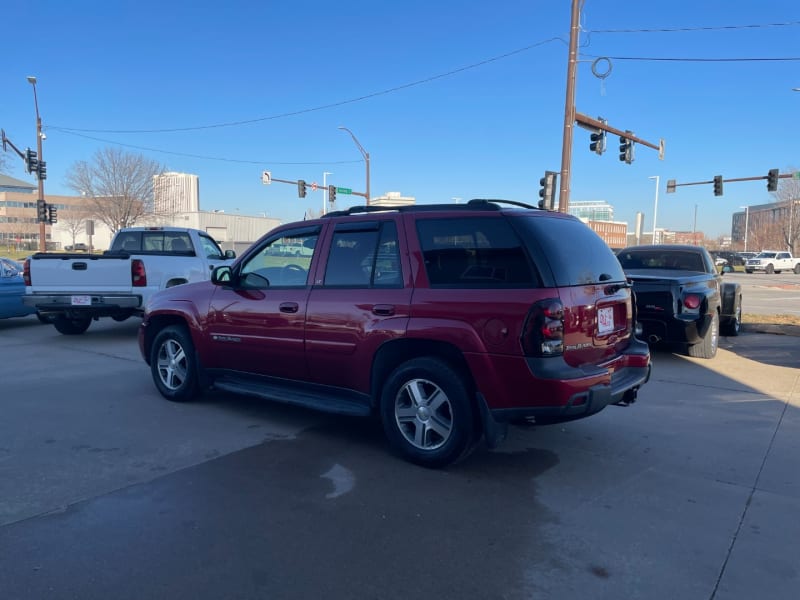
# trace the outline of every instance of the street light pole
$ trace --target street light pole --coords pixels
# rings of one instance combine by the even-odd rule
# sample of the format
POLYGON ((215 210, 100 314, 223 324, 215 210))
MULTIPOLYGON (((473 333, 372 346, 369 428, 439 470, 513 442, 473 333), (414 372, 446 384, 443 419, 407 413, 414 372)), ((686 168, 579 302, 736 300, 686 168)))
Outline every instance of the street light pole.
POLYGON ((656 183, 655 196, 654 210, 653 225, 653 237, 652 244, 658 243, 656 241, 656 231, 657 215, 658 203, 659 181, 659 175, 647 177, 650 179, 655 179, 656 183))
POLYGON ((746 212, 745 226, 744 239, 744 252, 747 252, 748 237, 749 221, 749 206, 739 208, 744 208, 746 212))
POLYGON ((326 210, 328 199, 328 192, 327 181, 326 179, 328 175, 334 174, 330 172, 323 172, 323 199, 322 216, 326 215, 326 210))
MULTIPOLYGON (((33 87, 34 98, 36 117, 37 139, 37 153, 39 164, 41 164, 42 158, 42 126, 38 106, 38 100, 36 86, 37 80, 35 76, 28 76, 27 80, 33 87)), ((46 226, 44 221, 39 221, 39 251, 46 252, 46 226)), ((38 200, 44 202, 44 186, 40 168, 37 172, 38 190, 38 200)))
POLYGON ((365 161, 366 171, 366 188, 365 192, 366 204, 368 207, 370 204, 370 156, 359 142, 355 135, 347 128, 339 125, 338 129, 343 130, 349 133, 362 155, 365 161))

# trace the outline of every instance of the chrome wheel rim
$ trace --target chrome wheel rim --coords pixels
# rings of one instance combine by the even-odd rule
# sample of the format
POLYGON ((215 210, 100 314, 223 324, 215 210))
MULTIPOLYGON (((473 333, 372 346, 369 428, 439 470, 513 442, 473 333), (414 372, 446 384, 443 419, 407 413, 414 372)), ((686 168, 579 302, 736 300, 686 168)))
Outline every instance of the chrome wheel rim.
POLYGON ((451 436, 453 429, 453 418, 451 402, 444 391, 437 384, 425 379, 413 379, 404 384, 398 392, 395 401, 395 419, 399 430, 407 442, 418 449, 428 451, 435 450, 443 446, 451 436))
POLYGON ((168 339, 163 343, 159 349, 157 357, 157 370, 162 384, 168 389, 172 391, 176 391, 182 386, 187 379, 188 365, 188 361, 184 350, 180 344, 174 339, 168 339))

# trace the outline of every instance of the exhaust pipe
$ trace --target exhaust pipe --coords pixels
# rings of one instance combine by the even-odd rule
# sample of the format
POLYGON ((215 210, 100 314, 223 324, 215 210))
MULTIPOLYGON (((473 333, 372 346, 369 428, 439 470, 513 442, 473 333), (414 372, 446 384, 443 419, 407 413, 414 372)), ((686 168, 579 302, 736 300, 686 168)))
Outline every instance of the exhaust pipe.
POLYGON ((661 339, 658 335, 652 334, 648 336, 648 342, 652 344, 655 344, 661 341, 661 339))

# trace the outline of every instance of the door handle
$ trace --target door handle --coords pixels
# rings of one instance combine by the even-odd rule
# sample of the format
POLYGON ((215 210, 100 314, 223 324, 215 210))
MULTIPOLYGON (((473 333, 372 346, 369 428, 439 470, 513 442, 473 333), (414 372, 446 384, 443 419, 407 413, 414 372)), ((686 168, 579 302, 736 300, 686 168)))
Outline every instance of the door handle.
POLYGON ((280 312, 287 313, 297 313, 299 309, 299 305, 294 302, 284 302, 279 305, 280 312))
POLYGON ((395 306, 387 304, 379 304, 373 306, 372 310, 373 314, 381 316, 390 316, 395 314, 395 306))

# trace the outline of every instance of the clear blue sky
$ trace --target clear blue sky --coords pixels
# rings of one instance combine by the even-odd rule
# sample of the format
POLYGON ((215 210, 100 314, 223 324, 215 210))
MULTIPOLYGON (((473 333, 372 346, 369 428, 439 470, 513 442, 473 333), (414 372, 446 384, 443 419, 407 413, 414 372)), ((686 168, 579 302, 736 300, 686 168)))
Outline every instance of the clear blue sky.
MULTIPOLYGON (((260 173, 267 168, 276 178, 322 182, 324 171, 332 172, 327 183, 364 191, 364 162, 351 137, 337 126, 349 127, 371 156, 372 196, 395 190, 425 203, 486 196, 538 202, 539 179, 545 170, 560 170, 570 9, 570 1, 498 0, 492 3, 462 0, 242 2, 45 0, 5 3, 3 10, 3 60, 0 64, 0 125, 17 147, 36 146, 32 89, 25 76, 37 75, 40 111, 47 136, 43 153, 48 165, 47 193, 70 194, 63 177, 72 162, 89 159, 96 149, 119 142, 175 170, 200 176, 201 208, 300 220, 306 208, 322 207, 321 192, 299 200, 294 185, 261 185, 260 173), (183 129, 187 131, 125 133, 121 130, 183 129), (253 121, 235 126, 209 127, 239 121, 253 121)), ((656 175, 660 176, 658 227, 691 231, 697 210, 697 229, 713 236, 729 233, 732 212, 771 200, 764 181, 725 184, 724 197, 715 198, 710 185, 678 188, 677 194, 665 194, 667 178, 684 182, 765 175, 769 169, 799 166, 800 106, 800 61, 711 62, 624 60, 636 59, 800 58, 800 4, 786 0, 768 2, 688 1, 629 2, 586 0, 582 10, 581 61, 578 69, 576 103, 579 112, 608 119, 610 125, 655 142, 664 137, 667 157, 660 162, 655 151, 639 146, 632 166, 619 162, 616 136, 602 157, 588 151, 588 132, 577 127, 573 152, 571 200, 606 200, 615 206, 615 218, 634 225, 636 212, 644 212, 646 231, 652 227, 656 175), (603 82, 592 74, 592 59, 611 56, 612 72, 603 82), (609 33, 605 31, 666 29, 691 31, 609 33)), ((12 176, 32 181, 17 158, 9 156, 12 176)), ((363 203, 363 199, 339 195, 339 207, 363 203)))

